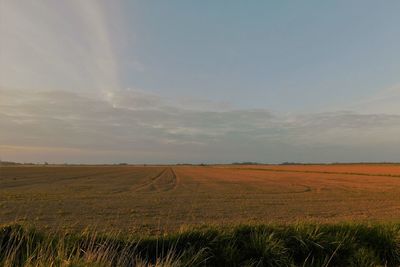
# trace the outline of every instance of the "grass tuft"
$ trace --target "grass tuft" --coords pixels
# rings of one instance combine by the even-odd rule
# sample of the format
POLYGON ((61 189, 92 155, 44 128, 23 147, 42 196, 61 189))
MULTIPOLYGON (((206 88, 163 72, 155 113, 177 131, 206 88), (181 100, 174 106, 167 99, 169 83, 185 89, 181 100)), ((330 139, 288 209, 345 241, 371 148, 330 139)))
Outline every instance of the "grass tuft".
POLYGON ((118 233, 103 235, 87 230, 79 233, 38 231, 34 228, 17 225, 0 226, 0 266, 156 266, 273 266, 277 267, 284 266, 400 266, 400 225, 392 224, 325 224, 300 224, 282 226, 278 225, 242 225, 228 228, 206 227, 198 229, 188 229, 181 232, 149 237, 125 236, 118 233))

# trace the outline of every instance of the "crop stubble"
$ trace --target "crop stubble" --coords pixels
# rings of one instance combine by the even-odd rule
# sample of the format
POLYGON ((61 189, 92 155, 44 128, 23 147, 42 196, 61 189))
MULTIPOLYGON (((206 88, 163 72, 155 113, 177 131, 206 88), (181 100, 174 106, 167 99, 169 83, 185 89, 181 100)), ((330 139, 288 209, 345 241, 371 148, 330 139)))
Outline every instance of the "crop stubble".
POLYGON ((371 165, 354 164, 350 165, 293 165, 289 166, 267 165, 245 166, 220 165, 203 167, 193 166, 112 166, 0 167, 0 223, 28 221, 40 226, 53 228, 66 227, 82 228, 87 226, 136 232, 148 232, 176 230, 185 225, 246 223, 255 222, 291 223, 295 222, 386 221, 397 221, 400 217, 400 165, 371 165))

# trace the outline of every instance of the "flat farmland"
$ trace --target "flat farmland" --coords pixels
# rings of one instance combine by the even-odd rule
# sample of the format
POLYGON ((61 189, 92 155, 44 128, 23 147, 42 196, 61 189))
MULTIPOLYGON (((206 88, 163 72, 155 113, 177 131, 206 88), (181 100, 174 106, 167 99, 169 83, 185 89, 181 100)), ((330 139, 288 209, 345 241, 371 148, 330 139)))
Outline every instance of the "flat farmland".
POLYGON ((111 229, 133 232, 142 232, 174 231, 186 226, 209 224, 266 223, 322 222, 329 223, 348 221, 359 222, 394 222, 400 220, 400 165, 388 164, 344 164, 342 165, 255 165, 241 166, 233 165, 197 166, 41 166, 1 166, 0 171, 0 223, 27 222, 46 228, 83 228, 87 226, 110 230, 111 229))

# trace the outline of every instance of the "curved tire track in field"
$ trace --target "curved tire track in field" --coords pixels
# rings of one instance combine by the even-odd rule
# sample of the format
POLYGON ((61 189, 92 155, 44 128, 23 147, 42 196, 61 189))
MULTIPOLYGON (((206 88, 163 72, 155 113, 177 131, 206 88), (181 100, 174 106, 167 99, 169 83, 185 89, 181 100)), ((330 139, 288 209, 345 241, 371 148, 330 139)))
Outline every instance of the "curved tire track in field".
POLYGON ((279 192, 264 192, 263 194, 281 194, 295 194, 311 192, 312 190, 312 188, 310 186, 298 184, 294 184, 291 186, 295 186, 303 188, 303 189, 296 190, 290 191, 291 190, 279 192))
POLYGON ((252 191, 251 194, 260 196, 261 195, 282 195, 299 194, 311 192, 314 190, 311 186, 300 184, 292 184, 287 187, 288 188, 279 189, 279 191, 269 191, 267 186, 262 186, 262 185, 256 188, 260 190, 261 191, 255 192, 257 191, 252 191))
MULTIPOLYGON (((275 195, 294 194, 307 193, 313 191, 317 191, 312 187, 308 185, 300 183, 294 183, 286 184, 284 188, 280 188, 279 191, 274 191, 268 190, 271 186, 278 185, 278 186, 283 185, 281 182, 273 181, 270 180, 268 184, 265 184, 257 185, 257 189, 261 190, 259 191, 261 192, 252 192, 252 194, 263 195, 275 195)), ((254 176, 249 176, 253 178, 260 179, 260 177, 254 176)))
POLYGON ((173 185, 174 183, 172 190, 174 190, 178 187, 179 181, 179 179, 172 167, 170 168, 169 168, 173 176, 173 185))
POLYGON ((153 193, 170 191, 176 189, 178 185, 178 180, 177 176, 172 168, 168 167, 168 168, 163 169, 160 173, 139 185, 133 188, 134 193, 135 192, 146 193, 153 193))
POLYGON ((137 186, 136 185, 133 189, 134 192, 142 191, 142 189, 145 189, 153 184, 164 174, 167 169, 165 167, 160 173, 153 177, 152 177, 148 180, 142 183, 137 186))

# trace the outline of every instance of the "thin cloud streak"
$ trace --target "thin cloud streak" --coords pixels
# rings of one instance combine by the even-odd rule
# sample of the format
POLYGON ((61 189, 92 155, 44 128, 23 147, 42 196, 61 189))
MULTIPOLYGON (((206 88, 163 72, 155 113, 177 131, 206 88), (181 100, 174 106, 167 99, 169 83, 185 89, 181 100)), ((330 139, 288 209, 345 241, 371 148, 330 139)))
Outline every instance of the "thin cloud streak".
POLYGON ((118 14, 107 15, 106 5, 91 0, 85 1, 73 0, 69 1, 31 1, 27 2, 17 1, 2 1, 0 31, 1 44, 0 55, 0 86, 10 88, 19 88, 25 90, 62 90, 100 94, 106 98, 110 93, 121 88, 118 66, 111 35, 107 18, 118 17, 118 14))
MULTIPOLYGON (((3 158, 10 157, 14 160, 27 161, 35 161, 34 153, 25 152, 21 147, 34 148, 40 155, 41 159, 56 159, 60 162, 117 162, 121 161, 153 163, 190 162, 225 162, 245 160, 268 162, 318 160, 337 161, 346 150, 344 161, 373 160, 376 156, 366 157, 365 152, 375 150, 375 155, 383 155, 389 148, 400 144, 400 115, 362 114, 351 112, 339 112, 293 115, 284 115, 265 110, 236 110, 216 111, 182 108, 169 105, 170 101, 156 95, 134 90, 115 92, 116 105, 101 98, 90 98, 76 93, 56 91, 44 92, 28 92, 2 89, 0 106, 1 125, 0 144, 8 150, 2 150, 3 158), (320 158, 320 153, 327 153, 323 148, 331 153, 320 158), (352 153, 347 151, 353 147, 352 153)), ((394 151, 389 153, 391 157, 398 155, 394 151)))
POLYGON ((400 114, 400 105, 399 107, 400 99, 400 84, 396 84, 388 88, 385 88, 372 95, 353 104, 351 108, 352 109, 362 113, 369 113, 374 112, 372 113, 391 114, 400 114))

